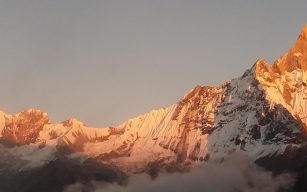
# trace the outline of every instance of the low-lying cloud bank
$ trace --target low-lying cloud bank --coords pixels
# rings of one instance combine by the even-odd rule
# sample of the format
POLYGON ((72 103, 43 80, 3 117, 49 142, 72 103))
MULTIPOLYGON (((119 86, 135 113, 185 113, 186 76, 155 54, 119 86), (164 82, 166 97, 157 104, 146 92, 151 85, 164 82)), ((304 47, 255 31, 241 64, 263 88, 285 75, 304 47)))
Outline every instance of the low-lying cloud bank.
POLYGON ((271 192, 278 191, 281 189, 291 189, 294 182, 294 178, 293 175, 287 174, 283 174, 276 176, 253 163, 250 159, 242 154, 236 154, 231 156, 222 163, 207 162, 202 166, 193 169, 187 173, 175 173, 173 174, 161 173, 159 177, 153 180, 149 176, 144 174, 131 177, 127 186, 121 186, 114 184, 110 184, 99 182, 91 182, 91 184, 84 185, 80 183, 68 186, 64 192, 145 192, 187 192, 191 191, 196 192, 200 191, 213 192, 260 192, 271 192))

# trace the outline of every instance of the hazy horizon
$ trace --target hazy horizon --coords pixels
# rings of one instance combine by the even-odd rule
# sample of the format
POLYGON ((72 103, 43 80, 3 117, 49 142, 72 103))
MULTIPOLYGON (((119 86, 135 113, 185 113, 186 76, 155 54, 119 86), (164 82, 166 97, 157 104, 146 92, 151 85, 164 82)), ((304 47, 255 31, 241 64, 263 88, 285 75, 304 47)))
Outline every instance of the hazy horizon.
POLYGON ((288 51, 295 41, 307 20, 307 3, 302 0, 293 2, 276 0, 268 2, 244 1, 228 1, 224 3, 209 1, 109 1, 79 0, 31 1, 0 0, 0 61, 2 69, 0 73, 0 110, 13 114, 31 108, 38 108, 48 113, 52 121, 56 122, 75 117, 90 126, 102 127, 118 124, 139 114, 176 103, 185 93, 197 85, 216 85, 243 74, 245 70, 251 67, 258 58, 263 58, 270 63, 288 51))

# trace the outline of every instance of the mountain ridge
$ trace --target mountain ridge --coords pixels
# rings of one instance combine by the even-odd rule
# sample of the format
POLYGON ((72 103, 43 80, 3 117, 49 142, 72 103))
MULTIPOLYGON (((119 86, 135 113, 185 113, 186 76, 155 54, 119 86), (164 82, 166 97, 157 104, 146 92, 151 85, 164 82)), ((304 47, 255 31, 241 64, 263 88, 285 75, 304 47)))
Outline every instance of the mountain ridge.
MULTIPOLYGON (((198 166, 210 160, 220 162, 228 155, 237 152, 243 152, 254 161, 273 171, 277 171, 274 166, 267 164, 273 158, 286 158, 283 154, 292 154, 292 156, 301 156, 307 140, 307 79, 306 75, 307 65, 307 24, 295 44, 286 54, 271 65, 267 64, 265 60, 260 59, 241 76, 217 86, 197 86, 190 91, 176 104, 149 112, 128 120, 117 126, 104 128, 92 128, 73 118, 56 124, 51 123, 47 114, 39 110, 32 109, 13 115, 7 115, 2 111, 0 115, 0 149, 19 162, 13 169, 27 171, 35 169, 39 170, 56 162, 60 167, 71 161, 75 161, 74 165, 82 170, 82 166, 90 164, 101 165, 105 168, 111 167, 123 174, 130 175, 146 172, 154 176, 159 169, 164 169, 170 171, 179 171, 198 166)), ((280 163, 283 170, 290 170, 294 172, 299 172, 299 168, 280 163)))

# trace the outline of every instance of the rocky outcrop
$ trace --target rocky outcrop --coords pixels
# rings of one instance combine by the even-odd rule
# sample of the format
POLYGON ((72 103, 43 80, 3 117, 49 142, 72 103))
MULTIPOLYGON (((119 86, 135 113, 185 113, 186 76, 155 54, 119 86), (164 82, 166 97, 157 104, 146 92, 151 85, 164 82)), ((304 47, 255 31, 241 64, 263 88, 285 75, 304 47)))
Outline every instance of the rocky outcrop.
POLYGON ((3 123, 3 126, 1 134, 2 136, 2 140, 4 143, 17 144, 28 144, 35 143, 37 140, 40 132, 42 131, 43 127, 49 123, 49 119, 46 113, 44 113, 38 110, 33 109, 29 109, 29 110, 19 113, 13 116, 4 116, 5 123, 3 123))

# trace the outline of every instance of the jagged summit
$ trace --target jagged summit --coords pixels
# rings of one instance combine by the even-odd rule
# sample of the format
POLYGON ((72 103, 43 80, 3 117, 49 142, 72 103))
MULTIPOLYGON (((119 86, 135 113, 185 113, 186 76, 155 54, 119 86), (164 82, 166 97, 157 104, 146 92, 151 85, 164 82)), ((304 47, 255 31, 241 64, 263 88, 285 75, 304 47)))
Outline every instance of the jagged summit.
POLYGON ((67 120, 66 120, 60 123, 62 124, 66 127, 77 126, 84 126, 84 123, 75 118, 71 118, 67 120))
POLYGON ((294 44, 290 50, 283 56, 276 60, 273 64, 273 65, 268 64, 263 58, 257 60, 256 63, 256 68, 257 74, 260 74, 266 72, 270 74, 273 77, 277 75, 282 75, 286 73, 286 72, 290 73, 296 70, 307 70, 307 25, 305 25, 299 36, 294 44))
POLYGON ((303 29, 299 36, 299 38, 307 39, 307 24, 306 24, 303 29))
POLYGON ((274 62, 274 64, 272 65, 267 64, 265 60, 261 59, 257 61, 256 66, 255 75, 257 80, 259 81, 266 93, 266 97, 271 101, 277 104, 280 104, 286 108, 298 121, 302 122, 303 126, 307 128, 307 74, 307 24, 303 29, 294 45, 292 47, 284 56, 274 62))
POLYGON ((291 72, 297 69, 302 69, 307 70, 307 25, 305 25, 298 38, 293 46, 289 51, 289 52, 282 57, 276 61, 274 63, 272 67, 274 72, 281 73, 279 74, 283 74, 286 72, 291 72))

